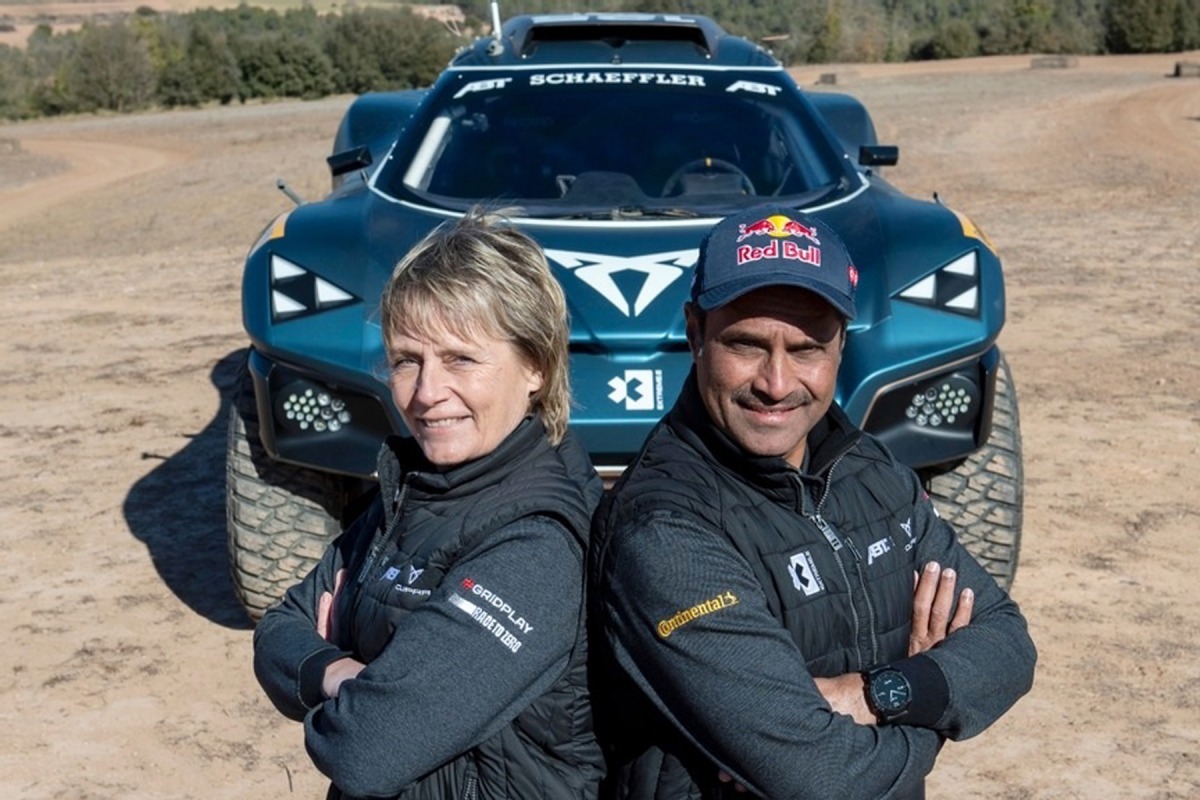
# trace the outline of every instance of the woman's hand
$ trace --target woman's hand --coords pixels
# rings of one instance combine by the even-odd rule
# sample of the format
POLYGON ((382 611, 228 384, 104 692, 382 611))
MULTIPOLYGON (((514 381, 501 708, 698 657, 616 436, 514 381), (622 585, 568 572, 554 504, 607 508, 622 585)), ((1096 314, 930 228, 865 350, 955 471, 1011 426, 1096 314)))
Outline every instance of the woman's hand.
POLYGON ((339 569, 335 576, 333 592, 324 592, 319 599, 316 617, 316 629, 318 634, 327 641, 336 644, 337 634, 335 627, 335 603, 344 583, 346 573, 346 569, 339 569))
MULTIPOLYGON (((333 592, 324 592, 319 599, 316 620, 316 629, 319 635, 327 641, 336 644, 337 637, 335 608, 337 599, 342 589, 346 575, 346 569, 341 569, 336 573, 333 592)), ((333 662, 326 667, 322 684, 322 690, 326 697, 331 699, 337 697, 340 687, 345 681, 354 679, 366 666, 349 656, 333 662)))
POLYGON ((330 699, 336 698, 343 683, 356 677, 366 666, 351 657, 345 657, 329 664, 326 668, 322 684, 322 690, 326 697, 330 699))

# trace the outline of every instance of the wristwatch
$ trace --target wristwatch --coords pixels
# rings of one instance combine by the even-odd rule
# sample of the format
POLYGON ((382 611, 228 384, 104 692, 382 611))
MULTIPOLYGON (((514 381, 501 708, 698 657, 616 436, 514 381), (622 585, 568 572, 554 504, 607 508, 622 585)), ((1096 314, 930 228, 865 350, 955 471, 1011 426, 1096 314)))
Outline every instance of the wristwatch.
POLYGON ((863 673, 866 702, 880 724, 886 724, 901 718, 908 712, 912 699, 912 690, 908 680, 902 672, 888 665, 884 665, 869 669, 863 673))

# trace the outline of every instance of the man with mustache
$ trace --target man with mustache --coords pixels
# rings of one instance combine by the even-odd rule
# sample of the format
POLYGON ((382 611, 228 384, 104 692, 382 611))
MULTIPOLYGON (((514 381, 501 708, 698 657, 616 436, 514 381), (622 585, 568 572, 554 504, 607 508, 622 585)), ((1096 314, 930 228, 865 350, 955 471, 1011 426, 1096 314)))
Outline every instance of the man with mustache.
POLYGON ((750 792, 768 798, 924 797, 924 781, 944 741, 974 736, 1000 717, 1031 686, 1036 653, 1017 605, 958 543, 912 471, 897 462, 881 443, 855 427, 833 400, 858 275, 843 244, 828 224, 793 209, 769 206, 737 214, 718 223, 702 245, 685 319, 694 368, 677 401, 595 515, 589 566, 595 707, 610 770, 601 797, 668 800, 750 792))

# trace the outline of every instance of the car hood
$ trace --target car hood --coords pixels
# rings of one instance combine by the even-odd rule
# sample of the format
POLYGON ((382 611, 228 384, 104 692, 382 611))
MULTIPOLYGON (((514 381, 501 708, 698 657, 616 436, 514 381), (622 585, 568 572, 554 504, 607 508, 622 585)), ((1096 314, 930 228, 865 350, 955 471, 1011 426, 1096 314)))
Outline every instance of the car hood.
MULTIPOLYGON (((686 349, 682 308, 689 294, 700 242, 717 219, 605 220, 570 220, 524 219, 517 212, 509 217, 542 245, 554 272, 565 289, 572 325, 571 345, 575 351, 617 355, 686 349)), ((366 189, 295 209, 288 216, 283 236, 267 241, 250 258, 264 262, 257 277, 247 270, 247 285, 258 280, 265 297, 270 257, 282 257, 355 297, 357 302, 317 315, 304 315, 250 332, 260 345, 303 353, 321 363, 333 360, 352 369, 369 369, 382 359, 377 303, 384 283, 403 254, 437 225, 456 218, 458 214, 385 197, 366 189)), ((953 213, 933 203, 919 202, 880 187, 868 187, 847 200, 810 210, 840 232, 859 271, 856 328, 870 328, 889 314, 889 299, 897 289, 965 247, 960 225, 953 213), (931 253, 931 242, 941 251, 931 253)))

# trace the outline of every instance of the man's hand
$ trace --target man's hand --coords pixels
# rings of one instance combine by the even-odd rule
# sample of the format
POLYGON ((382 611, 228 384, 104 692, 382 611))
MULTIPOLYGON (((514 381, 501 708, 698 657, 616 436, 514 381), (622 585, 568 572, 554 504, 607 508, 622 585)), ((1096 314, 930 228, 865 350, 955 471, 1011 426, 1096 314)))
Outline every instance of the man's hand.
POLYGON ((912 621, 908 652, 909 657, 929 650, 953 632, 967 625, 971 619, 974 597, 972 590, 964 589, 959 596, 957 609, 954 608, 956 583, 956 572, 952 569, 942 570, 940 564, 930 561, 920 574, 913 574, 915 584, 912 621))
MULTIPOLYGON (((973 608, 974 595, 970 589, 964 589, 958 597, 958 604, 955 610, 956 573, 952 569, 942 570, 940 564, 931 561, 919 575, 914 573, 914 594, 912 624, 908 652, 909 657, 930 649, 955 631, 969 624, 973 608)), ((872 725, 878 722, 866 702, 863 677, 858 673, 849 673, 833 678, 814 678, 817 688, 834 712, 852 717, 857 724, 872 725)))
POLYGON ((747 791, 746 787, 740 783, 734 782, 732 776, 728 773, 722 770, 718 772, 718 778, 721 783, 733 783, 733 788, 736 793, 746 793, 747 791))

